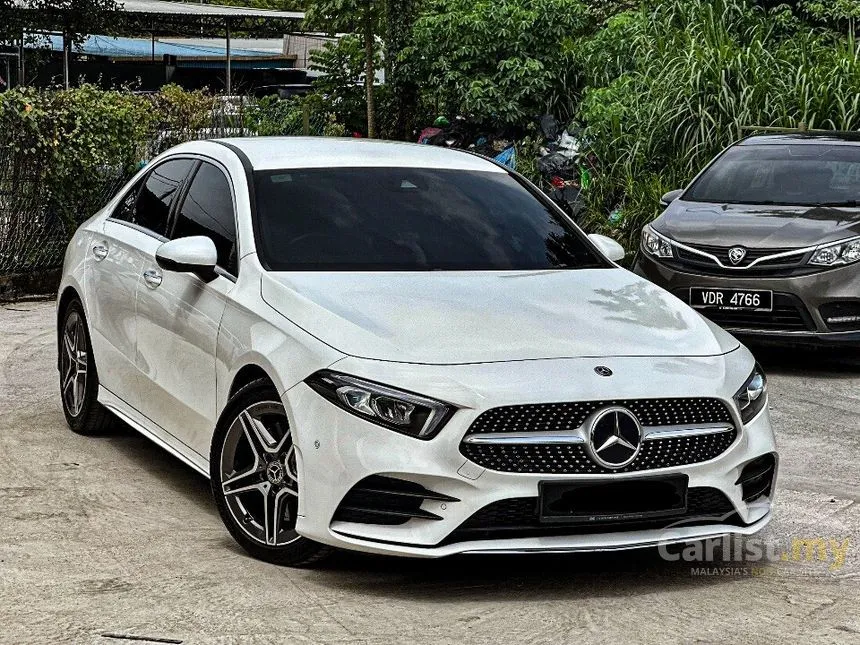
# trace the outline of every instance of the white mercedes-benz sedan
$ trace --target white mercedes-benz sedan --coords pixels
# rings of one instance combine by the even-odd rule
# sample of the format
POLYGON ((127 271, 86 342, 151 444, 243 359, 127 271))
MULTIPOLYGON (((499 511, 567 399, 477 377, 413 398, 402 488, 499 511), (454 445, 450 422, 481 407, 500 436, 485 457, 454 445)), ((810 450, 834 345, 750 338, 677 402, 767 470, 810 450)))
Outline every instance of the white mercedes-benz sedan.
POLYGON ((312 563, 333 547, 425 558, 463 553, 605 550, 694 541, 729 533, 752 534, 769 522, 778 460, 768 413, 765 377, 746 348, 672 295, 617 265, 624 251, 609 238, 585 234, 525 179, 488 159, 460 151, 408 144, 314 138, 251 138, 192 142, 170 149, 141 170, 103 209, 81 225, 68 246, 58 302, 58 338, 61 399, 69 426, 79 434, 99 434, 116 416, 210 479, 215 502, 228 531, 250 554, 271 562, 296 565, 312 563))

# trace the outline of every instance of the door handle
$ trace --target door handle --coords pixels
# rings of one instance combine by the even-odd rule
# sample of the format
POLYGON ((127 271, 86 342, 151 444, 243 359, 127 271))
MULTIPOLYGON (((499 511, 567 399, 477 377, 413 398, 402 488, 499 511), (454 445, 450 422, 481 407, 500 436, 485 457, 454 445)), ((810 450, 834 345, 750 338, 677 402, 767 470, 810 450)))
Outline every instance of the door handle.
POLYGON ((144 272, 143 275, 144 280, 150 288, 154 289, 161 285, 163 277, 160 271, 153 269, 149 269, 144 272))
POLYGON ((93 255, 97 261, 103 261, 108 254, 108 247, 104 244, 100 244, 93 245, 92 250, 93 255))

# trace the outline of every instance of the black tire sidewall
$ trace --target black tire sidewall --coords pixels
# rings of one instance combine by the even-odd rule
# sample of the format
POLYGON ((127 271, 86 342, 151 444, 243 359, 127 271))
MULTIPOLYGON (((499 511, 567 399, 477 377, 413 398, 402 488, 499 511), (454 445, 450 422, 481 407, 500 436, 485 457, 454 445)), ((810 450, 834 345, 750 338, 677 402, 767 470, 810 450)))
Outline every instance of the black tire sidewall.
POLYGON ((61 367, 58 366, 61 404, 67 423, 74 432, 81 432, 87 429, 89 422, 93 420, 94 415, 100 412, 100 405, 97 400, 99 384, 87 319, 81 301, 76 298, 68 303, 63 313, 58 330, 58 352, 64 351, 63 344, 63 336, 69 316, 74 311, 82 320, 87 348, 87 371, 85 392, 83 405, 79 414, 75 417, 68 411, 62 389, 63 376, 61 367))

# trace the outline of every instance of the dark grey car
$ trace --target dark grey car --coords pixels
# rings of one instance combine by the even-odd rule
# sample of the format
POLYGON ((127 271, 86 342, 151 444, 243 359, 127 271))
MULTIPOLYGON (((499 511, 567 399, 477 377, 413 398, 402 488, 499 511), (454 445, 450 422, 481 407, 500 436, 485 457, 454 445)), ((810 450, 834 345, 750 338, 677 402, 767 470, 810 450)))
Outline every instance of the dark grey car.
POLYGON ((860 135, 781 134, 752 136, 726 149, 684 189, 665 194, 663 200, 668 208, 655 220, 644 228, 636 272, 667 289, 718 324, 743 337, 786 342, 860 346, 860 135))

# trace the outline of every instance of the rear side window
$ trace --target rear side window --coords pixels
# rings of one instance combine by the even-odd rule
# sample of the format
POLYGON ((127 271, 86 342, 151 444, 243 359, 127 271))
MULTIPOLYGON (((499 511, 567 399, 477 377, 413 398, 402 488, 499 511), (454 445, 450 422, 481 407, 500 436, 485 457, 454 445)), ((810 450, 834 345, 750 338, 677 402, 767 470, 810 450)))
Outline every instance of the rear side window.
POLYGON ((113 213, 114 218, 138 225, 162 236, 166 236, 168 219, 171 206, 185 178, 196 161, 188 159, 175 159, 158 165, 144 179, 141 187, 132 189, 113 213))
POLYGON ((236 229, 232 193, 229 182, 223 172, 211 164, 203 162, 194 176, 178 214, 171 239, 199 235, 203 235, 212 239, 218 252, 218 265, 235 276, 237 272, 236 229))

